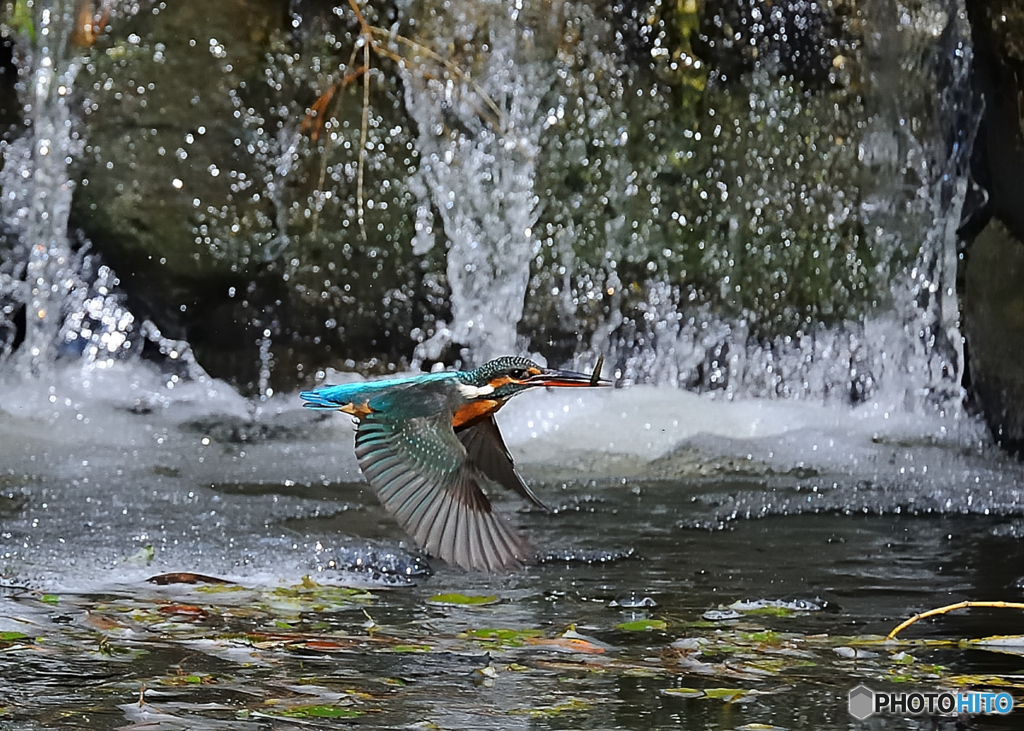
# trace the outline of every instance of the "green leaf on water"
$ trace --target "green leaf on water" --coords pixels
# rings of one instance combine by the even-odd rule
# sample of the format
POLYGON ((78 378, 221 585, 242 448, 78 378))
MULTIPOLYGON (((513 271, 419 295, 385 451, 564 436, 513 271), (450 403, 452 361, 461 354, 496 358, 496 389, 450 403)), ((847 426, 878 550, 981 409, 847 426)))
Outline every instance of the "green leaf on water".
POLYGON ((20 632, 12 631, 4 631, 0 633, 0 641, 10 642, 27 639, 28 635, 20 632))
POLYGON ((714 688, 700 689, 684 687, 662 689, 661 694, 668 696, 692 699, 703 698, 719 699, 725 702, 730 703, 749 699, 755 695, 761 695, 757 691, 738 688, 714 688))
POLYGON ((423 644, 404 644, 400 645, 395 645, 390 648, 390 651, 397 653, 409 653, 428 652, 433 649, 431 646, 423 644))
POLYGON ((491 645, 496 645, 502 647, 520 647, 526 644, 524 639, 539 637, 543 635, 542 631, 535 629, 480 628, 468 630, 459 636, 491 645))
POLYGON ((54 594, 44 594, 39 598, 43 602, 54 606, 58 605, 60 600, 58 595, 54 594))
POLYGON ((481 596, 471 596, 458 593, 446 593, 432 596, 427 600, 427 604, 438 606, 482 606, 494 604, 500 601, 499 597, 493 595, 481 596))
POLYGON ((588 709, 595 701, 571 697, 550 706, 532 708, 512 709, 508 713, 512 715, 524 715, 532 717, 548 717, 558 715, 562 713, 588 709))
POLYGON ((355 718, 363 715, 364 711, 356 709, 329 705, 312 705, 295 707, 288 710, 276 711, 274 715, 291 718, 355 718))
POLYGON ((653 619, 640 619, 617 624, 616 628, 623 631, 638 631, 665 630, 667 627, 667 622, 663 620, 653 619))
POLYGON ((246 587, 236 584, 224 583, 226 584, 203 584, 193 587, 192 590, 198 592, 212 594, 231 592, 240 592, 249 591, 246 587))
POLYGON ((791 608, 782 606, 766 606, 744 611, 743 614, 753 616, 763 616, 786 617, 792 616, 798 612, 791 608))
POLYGON ((302 584, 286 587, 276 587, 271 594, 292 598, 304 598, 314 596, 331 596, 339 598, 351 599, 374 598, 373 594, 365 590, 339 586, 321 585, 311 581, 306 577, 302 584))

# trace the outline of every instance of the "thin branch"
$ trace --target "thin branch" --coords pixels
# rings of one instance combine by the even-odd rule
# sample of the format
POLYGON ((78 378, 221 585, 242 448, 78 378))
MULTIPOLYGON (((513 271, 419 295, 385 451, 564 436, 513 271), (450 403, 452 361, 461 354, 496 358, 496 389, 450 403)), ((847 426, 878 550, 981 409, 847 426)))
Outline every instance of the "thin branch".
POLYGON ((897 635, 905 628, 922 619, 947 613, 958 609, 965 608, 979 607, 1024 609, 1024 603, 997 601, 963 601, 958 603, 945 606, 917 614, 897 626, 886 636, 886 640, 895 640, 897 635))
POLYGON ((369 60, 370 43, 364 43, 364 67, 366 71, 363 77, 364 87, 361 127, 360 146, 358 162, 357 199, 358 217, 360 231, 363 241, 367 240, 364 212, 364 177, 369 121, 370 87, 369 60))

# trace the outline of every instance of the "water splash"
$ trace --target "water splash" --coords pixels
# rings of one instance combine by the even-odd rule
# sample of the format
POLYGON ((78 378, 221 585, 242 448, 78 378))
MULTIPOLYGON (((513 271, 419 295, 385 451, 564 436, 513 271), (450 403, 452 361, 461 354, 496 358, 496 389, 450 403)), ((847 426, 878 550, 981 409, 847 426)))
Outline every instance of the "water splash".
MULTIPOLYGON (((787 168, 795 178, 779 180, 781 138, 805 133, 801 119, 817 97, 773 80, 764 69, 754 70, 746 82, 752 90, 746 116, 727 107, 709 110, 703 145, 710 147, 713 159, 706 175, 692 178, 707 204, 673 214, 692 237, 698 221, 713 224, 696 232, 698 284, 689 284, 686 264, 676 279, 655 273, 636 289, 643 294, 629 306, 618 272, 579 272, 576 276, 606 289, 609 316, 594 330, 589 351, 608 353, 623 381, 655 383, 738 396, 824 399, 856 404, 874 398, 894 399, 912 411, 920 408, 959 409, 964 358, 956 297, 957 227, 967 187, 966 162, 978 123, 969 94, 970 49, 965 17, 954 7, 924 38, 945 68, 941 85, 928 62, 919 62, 901 81, 900 103, 872 102, 857 125, 837 117, 834 132, 827 114, 814 123, 821 155, 835 157, 816 180, 802 177, 811 161, 787 168), (804 310, 775 306, 771 300, 792 297, 793 291, 817 298, 804 310), (930 83, 944 89, 939 103, 913 105, 913 97, 930 83), (807 247, 807 259, 779 272, 779 253, 807 247), (931 110, 937 118, 905 124, 908 108, 931 110), (948 144, 954 122, 941 117, 963 117, 967 131, 948 144), (868 175, 852 184, 837 169, 851 175, 861 169, 868 175), (720 291, 699 280, 717 272, 720 291), (864 297, 876 281, 881 285, 873 298, 864 297), (846 136, 838 145, 828 135, 846 136), (808 273, 814 285, 799 281, 808 273), (752 299, 740 291, 762 293, 752 299)), ((678 243, 660 256, 652 236, 646 251, 648 271, 671 269, 672 258, 687 255, 678 243)), ((897 61, 888 57, 864 73, 870 83, 883 88, 897 61)), ((606 230, 611 260, 623 260, 623 236, 606 230)), ((871 22, 882 25, 889 19, 872 16, 871 22)), ((886 38, 867 33, 877 45, 886 38)))
POLYGON ((436 359, 444 346, 453 343, 465 346, 464 359, 475 363, 522 349, 516 331, 522 317, 535 241, 532 233, 539 214, 539 200, 534 190, 540 137, 545 125, 540 105, 549 82, 542 67, 526 58, 522 28, 515 24, 516 10, 499 1, 473 2, 461 1, 448 5, 449 25, 460 36, 486 35, 490 49, 473 85, 467 77, 433 79, 408 66, 405 73, 407 108, 419 128, 420 178, 441 218, 450 243, 446 270, 451 292, 452 323, 446 327, 439 323, 435 337, 417 347, 416 359, 436 359))
MULTIPOLYGON (((66 229, 74 185, 67 173, 68 161, 81 150, 73 133, 70 108, 73 83, 82 63, 70 46, 74 22, 73 3, 66 0, 34 12, 34 42, 20 44, 26 53, 21 66, 29 71, 22 91, 29 124, 25 134, 5 148, 0 186, 5 192, 0 209, 6 235, 14 241, 12 258, 5 271, 6 295, 18 304, 8 304, 4 310, 12 313, 19 305, 25 308, 24 342, 20 350, 23 371, 36 376, 43 375, 55 358, 64 317, 65 302, 76 281, 72 271, 73 256, 66 229)), ((13 338, 8 337, 5 356, 12 350, 13 338)))

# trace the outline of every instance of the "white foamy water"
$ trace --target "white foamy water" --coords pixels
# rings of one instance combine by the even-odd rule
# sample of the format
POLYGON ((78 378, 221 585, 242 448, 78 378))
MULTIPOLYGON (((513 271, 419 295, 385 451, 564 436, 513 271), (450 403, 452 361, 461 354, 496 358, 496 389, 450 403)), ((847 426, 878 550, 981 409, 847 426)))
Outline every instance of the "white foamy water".
MULTIPOLYGON (((166 378, 148 365, 118 364, 110 368, 66 368, 53 388, 37 380, 5 385, 0 400, 0 552, 6 582, 75 585, 137 580, 166 571, 195 571, 262 582, 291 581, 307 573, 351 581, 339 566, 374 551, 402 564, 405 539, 363 482, 354 456, 352 419, 342 414, 321 415, 302 409, 297 395, 276 395, 256 408, 221 383, 207 379, 168 387, 166 378)), ((988 444, 978 422, 961 414, 909 414, 897 404, 870 402, 855 408, 798 401, 727 400, 663 387, 639 386, 621 389, 540 391, 517 396, 499 415, 499 422, 522 471, 549 504, 591 496, 604 499, 652 489, 682 506, 679 529, 762 515, 815 511, 891 513, 914 512, 1021 514, 1024 469, 988 444)), ((502 511, 513 517, 519 503, 501 495, 502 511)))

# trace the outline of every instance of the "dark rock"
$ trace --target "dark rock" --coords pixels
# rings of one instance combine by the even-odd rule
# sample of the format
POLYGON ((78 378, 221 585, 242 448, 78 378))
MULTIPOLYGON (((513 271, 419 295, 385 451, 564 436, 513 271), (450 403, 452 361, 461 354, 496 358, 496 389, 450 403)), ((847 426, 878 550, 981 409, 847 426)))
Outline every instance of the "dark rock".
POLYGON ((203 3, 171 3, 159 10, 117 20, 116 31, 100 38, 78 80, 88 97, 82 135, 87 145, 75 175, 80 178, 72 218, 115 269, 136 315, 153 320, 165 336, 188 341, 203 368, 251 393, 263 380, 280 389, 308 379, 318 366, 371 366, 380 359, 397 362, 410 353, 410 333, 431 305, 427 258, 412 256, 407 179, 416 167, 394 74, 372 76, 370 145, 387 153, 367 155, 364 190, 367 206, 363 238, 356 214, 356 166, 363 91, 359 82, 340 88, 355 39, 353 17, 341 18, 319 4, 320 15, 294 19, 304 30, 295 33, 289 0, 243 0, 212 13, 203 3), (307 111, 325 92, 334 95, 315 134, 307 127, 307 111))
POLYGON ((805 0, 785 0, 781 3, 762 0, 710 0, 702 3, 699 31, 693 40, 693 46, 698 55, 712 66, 714 78, 727 82, 759 65, 768 65, 774 72, 790 76, 810 85, 817 86, 827 82, 835 59, 851 41, 844 28, 843 5, 805 0))
POLYGON ((1024 244, 999 222, 991 222, 970 247, 965 270, 964 330, 969 350, 971 392, 995 438, 1005 448, 1019 453, 1024 447, 1024 375, 1024 293, 1024 244))
POLYGON ((973 76, 975 88, 984 98, 984 114, 972 158, 971 172, 975 181, 987 191, 988 199, 982 214, 974 214, 983 221, 992 215, 1003 222, 1018 239, 1024 240, 1024 108, 1024 8, 1018 0, 971 0, 967 4, 974 44, 973 76))

